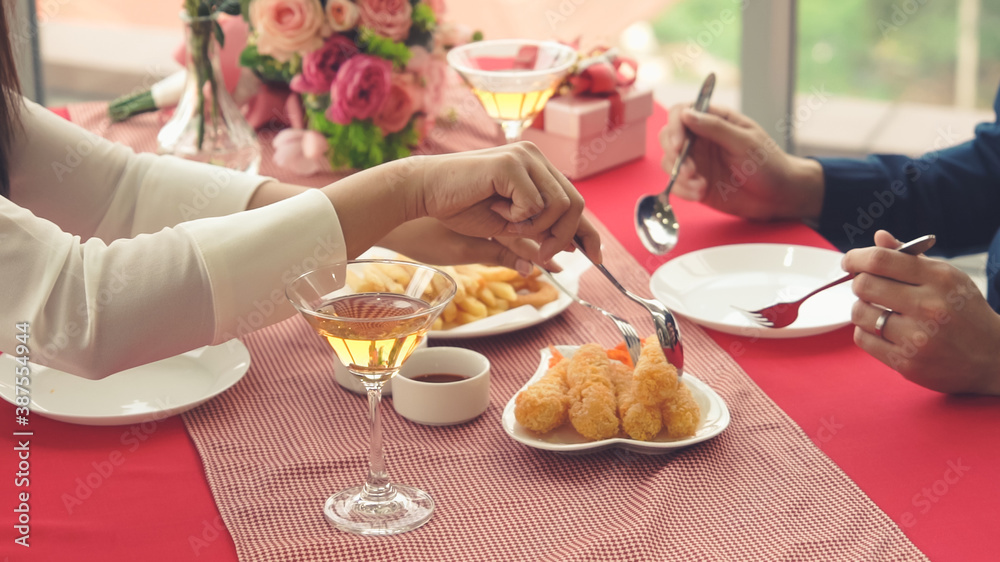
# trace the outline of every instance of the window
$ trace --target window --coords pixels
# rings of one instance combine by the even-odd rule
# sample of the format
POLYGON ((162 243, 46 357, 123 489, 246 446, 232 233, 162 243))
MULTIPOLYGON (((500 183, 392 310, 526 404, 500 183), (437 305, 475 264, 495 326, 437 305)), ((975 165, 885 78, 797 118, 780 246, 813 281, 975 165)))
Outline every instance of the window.
POLYGON ((173 52, 182 42, 183 34, 179 19, 181 4, 180 0, 35 0, 38 24, 45 100, 48 105, 61 105, 67 102, 85 99, 110 99, 138 88, 147 88, 179 67, 172 59, 173 52))
POLYGON ((928 0, 842 0, 838 2, 798 2, 797 90, 799 94, 796 114, 813 116, 800 122, 797 135, 797 151, 806 153, 859 154, 874 152, 891 152, 917 155, 971 138, 976 123, 993 118, 991 108, 1000 78, 1000 36, 994 31, 1000 27, 1000 4, 994 1, 962 0, 951 2, 932 2, 928 0))

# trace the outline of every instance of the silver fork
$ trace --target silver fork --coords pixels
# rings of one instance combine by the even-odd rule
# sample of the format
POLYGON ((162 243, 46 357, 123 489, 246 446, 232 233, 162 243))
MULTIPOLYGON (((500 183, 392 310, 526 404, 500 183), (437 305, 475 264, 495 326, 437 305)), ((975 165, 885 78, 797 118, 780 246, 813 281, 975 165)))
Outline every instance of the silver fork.
POLYGON ((623 337, 630 356, 632 360, 633 366, 637 364, 641 350, 641 340, 636 330, 630 323, 600 307, 582 299, 561 285, 552 274, 539 266, 540 270, 554 286, 567 295, 573 300, 579 304, 597 311, 601 313, 612 321, 617 327, 623 337))
MULTIPOLYGON (((639 297, 628 290, 602 265, 591 260, 592 264, 624 295, 647 309, 652 318, 660 345, 667 360, 676 367, 679 377, 683 372, 684 357, 680 329, 673 315, 666 306, 656 300, 639 297)), ((583 251, 583 243, 576 235, 573 242, 579 250, 586 255, 583 251)))

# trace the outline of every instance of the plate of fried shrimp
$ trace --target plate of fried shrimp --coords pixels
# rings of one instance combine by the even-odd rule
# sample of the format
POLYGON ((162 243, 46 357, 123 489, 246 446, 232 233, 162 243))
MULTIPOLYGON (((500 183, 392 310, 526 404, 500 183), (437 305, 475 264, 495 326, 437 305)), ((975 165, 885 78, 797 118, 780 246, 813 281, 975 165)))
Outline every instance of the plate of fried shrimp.
POLYGON ((711 387, 686 372, 679 376, 676 368, 666 360, 654 336, 644 341, 638 362, 633 369, 626 353, 615 353, 596 344, 577 346, 554 346, 541 350, 541 360, 537 371, 507 404, 502 415, 503 429, 515 440, 530 447, 566 453, 588 453, 614 447, 645 454, 663 454, 707 440, 721 433, 729 425, 730 415, 725 402, 711 387))

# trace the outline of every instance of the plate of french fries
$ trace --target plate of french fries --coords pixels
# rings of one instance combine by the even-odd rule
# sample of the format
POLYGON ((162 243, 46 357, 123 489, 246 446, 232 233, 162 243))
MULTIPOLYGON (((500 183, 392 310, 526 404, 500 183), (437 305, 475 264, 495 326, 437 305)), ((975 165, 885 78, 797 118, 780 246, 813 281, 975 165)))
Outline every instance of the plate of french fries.
MULTIPOLYGON (((428 338, 453 339, 468 339, 507 333, 539 324, 563 312, 573 301, 542 278, 537 270, 527 277, 522 276, 514 270, 499 266, 470 264, 453 266, 437 266, 455 279, 457 286, 456 295, 445 309, 427 334, 428 338)), ((574 292, 578 289, 580 275, 593 265, 579 252, 561 252, 554 259, 564 270, 554 275, 567 289, 574 292)), ((376 247, 362 254, 361 258, 408 259, 390 250, 376 247)))

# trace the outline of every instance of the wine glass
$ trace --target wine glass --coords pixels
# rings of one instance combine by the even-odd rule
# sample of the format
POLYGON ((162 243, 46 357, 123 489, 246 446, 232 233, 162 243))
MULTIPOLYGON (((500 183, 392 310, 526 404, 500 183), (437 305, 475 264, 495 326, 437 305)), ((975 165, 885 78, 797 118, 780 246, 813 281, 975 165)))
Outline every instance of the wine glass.
POLYGON ((523 130, 541 110, 577 61, 578 56, 574 48, 556 42, 521 39, 504 39, 473 42, 453 48, 447 53, 448 64, 459 73, 482 104, 489 116, 500 124, 508 143, 519 141, 523 130))
POLYGON ((286 296, 318 333, 326 338, 338 357, 363 384, 368 395, 371 432, 368 476, 364 484, 341 491, 328 498, 324 506, 324 514, 338 529, 362 535, 390 535, 414 529, 429 521, 434 509, 434 502, 426 492, 413 487, 390 483, 383 456, 380 406, 382 385, 397 373, 404 362, 420 343, 440 313, 455 295, 457 286, 451 277, 436 268, 411 262, 380 260, 357 260, 312 270, 291 281, 286 288, 286 296))

